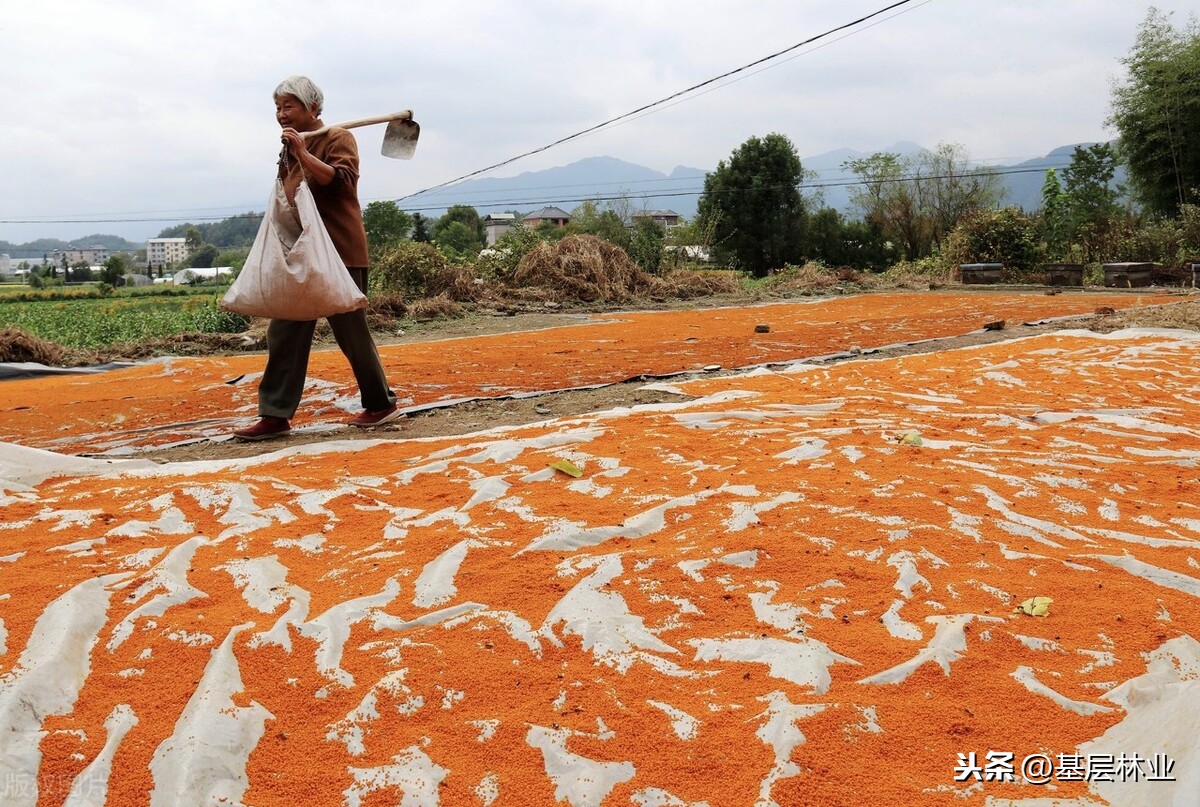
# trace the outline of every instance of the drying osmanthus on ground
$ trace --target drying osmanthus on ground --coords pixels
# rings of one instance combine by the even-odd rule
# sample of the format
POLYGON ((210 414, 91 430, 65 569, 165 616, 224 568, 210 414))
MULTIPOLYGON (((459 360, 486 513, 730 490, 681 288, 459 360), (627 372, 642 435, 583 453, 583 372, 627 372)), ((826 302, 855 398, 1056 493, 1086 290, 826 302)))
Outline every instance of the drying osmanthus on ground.
MULTIPOLYGON (((96 375, 58 375, 0 384, 0 780, 7 804, 500 805, 1189 804, 1200 789, 1200 506, 1194 502, 1200 452, 1200 334, 1182 329, 1035 332, 1007 341, 897 356, 877 348, 963 334, 997 318, 1018 325, 1113 305, 1087 296, 869 296, 754 308, 623 315, 556 329, 381 348, 407 406, 606 384, 644 375, 651 401, 448 435, 407 436, 404 425, 366 437, 334 430, 354 391, 335 355, 315 357, 301 427, 323 437, 262 444, 246 455, 219 452, 229 418, 253 416, 253 357, 167 360, 96 375), (216 447, 198 459, 163 461, 201 439, 216 447)), ((1163 301, 1126 294, 1115 307, 1163 301)))

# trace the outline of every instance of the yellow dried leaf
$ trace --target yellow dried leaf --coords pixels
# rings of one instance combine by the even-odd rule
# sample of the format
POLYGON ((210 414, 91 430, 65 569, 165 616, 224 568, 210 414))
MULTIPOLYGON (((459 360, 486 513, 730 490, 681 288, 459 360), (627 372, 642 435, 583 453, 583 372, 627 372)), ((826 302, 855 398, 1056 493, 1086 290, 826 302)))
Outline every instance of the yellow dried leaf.
POLYGON ((583 471, 573 463, 567 460, 559 460, 549 463, 549 467, 562 472, 570 476, 577 478, 582 477, 583 471))
POLYGON ((1031 616, 1048 616, 1049 612, 1049 606, 1053 601, 1050 597, 1037 596, 1025 600, 1018 606, 1016 610, 1031 616))

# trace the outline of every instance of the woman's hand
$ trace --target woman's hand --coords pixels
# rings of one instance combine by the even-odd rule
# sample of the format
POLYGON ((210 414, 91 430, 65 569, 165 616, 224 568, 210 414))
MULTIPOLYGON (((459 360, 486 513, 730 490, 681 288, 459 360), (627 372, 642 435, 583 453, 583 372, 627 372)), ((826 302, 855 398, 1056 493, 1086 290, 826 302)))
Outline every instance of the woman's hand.
POLYGON ((281 132, 281 139, 288 148, 293 159, 301 165, 307 176, 320 185, 327 185, 332 181, 336 173, 334 169, 308 151, 306 140, 299 131, 291 127, 284 127, 281 132))
POLYGON ((288 146, 293 158, 303 163, 303 159, 308 153, 307 146, 305 140, 296 129, 289 127, 284 127, 281 132, 281 139, 284 144, 288 146))

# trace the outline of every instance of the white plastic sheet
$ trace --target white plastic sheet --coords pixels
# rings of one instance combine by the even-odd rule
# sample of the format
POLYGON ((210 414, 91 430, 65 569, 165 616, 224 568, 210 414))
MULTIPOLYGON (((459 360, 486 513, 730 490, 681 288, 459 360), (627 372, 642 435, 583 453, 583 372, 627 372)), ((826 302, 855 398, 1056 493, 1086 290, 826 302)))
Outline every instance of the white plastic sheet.
POLYGON ((281 182, 277 180, 264 218, 243 268, 220 303, 223 309, 252 316, 299 321, 313 320, 366 307, 367 299, 355 284, 337 252, 321 219, 307 182, 301 182, 295 196, 295 207, 288 205, 281 182))

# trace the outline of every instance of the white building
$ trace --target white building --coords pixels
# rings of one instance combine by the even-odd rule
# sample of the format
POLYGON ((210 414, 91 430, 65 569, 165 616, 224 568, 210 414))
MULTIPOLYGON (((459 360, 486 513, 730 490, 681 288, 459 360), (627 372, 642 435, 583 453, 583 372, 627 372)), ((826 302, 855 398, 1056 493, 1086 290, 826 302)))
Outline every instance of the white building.
POLYGON ((163 269, 167 264, 185 262, 188 256, 188 251, 185 238, 155 238, 147 240, 147 264, 150 269, 163 269))
POLYGON ((492 246, 506 233, 516 224, 516 215, 512 213, 495 213, 487 215, 484 219, 486 237, 486 245, 492 246))
POLYGON ((7 254, 0 254, 0 276, 9 276, 13 274, 13 265, 10 256, 7 254))
POLYGON ((108 249, 99 245, 95 245, 85 248, 69 249, 64 251, 69 266, 74 266, 80 263, 86 263, 90 265, 97 265, 102 264, 110 257, 110 253, 108 249))

